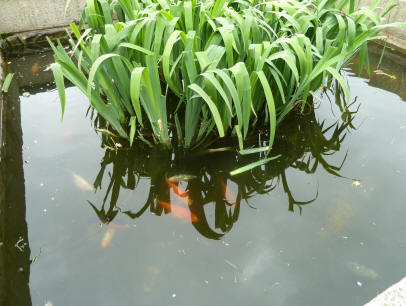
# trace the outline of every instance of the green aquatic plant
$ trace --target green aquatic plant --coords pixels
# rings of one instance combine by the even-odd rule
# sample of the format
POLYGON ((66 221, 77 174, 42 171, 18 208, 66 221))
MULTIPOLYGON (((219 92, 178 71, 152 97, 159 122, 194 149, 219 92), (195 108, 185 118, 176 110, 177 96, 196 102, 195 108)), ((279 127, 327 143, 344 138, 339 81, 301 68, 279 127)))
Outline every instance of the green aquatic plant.
POLYGON ((211 135, 235 135, 242 150, 249 130, 256 125, 266 123, 270 132, 266 152, 271 150, 277 127, 290 111, 299 105, 303 108, 314 92, 336 80, 348 99, 349 91, 339 70, 360 50, 360 66, 368 69, 367 41, 378 38, 379 32, 388 25, 382 25, 382 20, 393 7, 391 0, 376 12, 379 1, 375 1, 369 8, 355 9, 354 0, 265 1, 261 0, 246 1, 206 0, 175 1, 163 0, 87 0, 80 25, 71 24, 71 33, 68 32, 71 48, 68 52, 59 42, 56 46, 49 40, 55 54, 55 62, 52 66, 64 115, 65 104, 64 77, 75 85, 89 98, 90 105, 108 122, 108 128, 132 143, 137 137, 150 144, 156 143, 193 148, 198 147, 211 135))

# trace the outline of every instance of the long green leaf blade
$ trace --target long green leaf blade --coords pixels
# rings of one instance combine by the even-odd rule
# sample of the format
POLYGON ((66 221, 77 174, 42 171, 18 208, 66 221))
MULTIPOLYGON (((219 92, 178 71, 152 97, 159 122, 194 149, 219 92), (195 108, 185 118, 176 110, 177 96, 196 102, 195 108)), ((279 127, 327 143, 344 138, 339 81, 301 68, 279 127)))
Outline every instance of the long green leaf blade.
POLYGON ((57 63, 54 63, 50 65, 55 79, 55 81, 57 88, 61 106, 62 114, 62 118, 61 116, 62 120, 64 115, 65 109, 66 97, 65 92, 65 88, 63 75, 61 67, 61 65, 57 63))
POLYGON ((12 81, 14 74, 15 73, 8 73, 3 83, 2 90, 2 91, 7 93, 10 85, 12 81))
POLYGON ((246 172, 264 164, 272 160, 279 158, 282 155, 278 155, 273 157, 262 159, 260 160, 249 164, 234 170, 230 171, 230 175, 232 176, 240 174, 246 172))

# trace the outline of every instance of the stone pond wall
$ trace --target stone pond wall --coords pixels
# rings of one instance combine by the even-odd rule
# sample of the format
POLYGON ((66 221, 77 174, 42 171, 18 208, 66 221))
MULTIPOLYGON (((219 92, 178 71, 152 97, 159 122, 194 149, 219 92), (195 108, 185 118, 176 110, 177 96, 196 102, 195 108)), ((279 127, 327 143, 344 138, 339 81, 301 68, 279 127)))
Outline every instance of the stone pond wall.
POLYGON ((50 28, 63 27, 69 24, 73 21, 80 21, 80 14, 87 0, 71 0, 66 16, 64 15, 66 0, 0 0, 0 34, 34 31, 50 28))
MULTIPOLYGON (((382 32, 382 34, 387 36, 387 42, 391 45, 406 52, 406 28, 390 28, 382 32)), ((398 6, 394 8, 391 12, 386 18, 386 22, 406 22, 406 0, 399 0, 395 2, 398 6)), ((361 0, 361 6, 368 6, 376 0, 361 0)), ((388 2, 387 0, 382 0, 382 5, 388 2)))

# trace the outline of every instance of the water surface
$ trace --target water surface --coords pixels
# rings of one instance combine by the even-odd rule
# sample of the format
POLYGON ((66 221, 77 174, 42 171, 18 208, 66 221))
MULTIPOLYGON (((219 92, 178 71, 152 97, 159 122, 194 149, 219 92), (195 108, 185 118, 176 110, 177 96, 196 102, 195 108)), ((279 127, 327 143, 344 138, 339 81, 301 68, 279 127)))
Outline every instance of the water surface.
POLYGON ((346 73, 352 97, 343 116, 333 95, 318 93, 317 109, 302 116, 292 117, 282 125, 274 154, 282 153, 282 158, 241 176, 231 177, 228 172, 258 156, 242 158, 232 152, 201 154, 191 157, 138 148, 132 151, 114 151, 104 148, 87 115, 87 99, 75 88, 68 88, 65 117, 61 123, 58 95, 52 84, 52 75, 42 71, 51 60, 49 53, 11 59, 10 69, 17 72, 17 80, 8 95, 9 119, 2 154, 3 173, 6 189, 1 211, 14 210, 13 225, 2 216, 4 242, 0 247, 3 258, 11 258, 3 268, 9 284, 8 305, 45 305, 49 300, 55 305, 360 305, 406 275, 406 249, 404 219, 406 213, 404 183, 406 178, 406 105, 398 89, 406 88, 404 70, 389 65, 390 57, 385 58, 380 69, 397 76, 390 80, 384 75, 372 74, 371 80, 356 76, 350 69, 346 73), (194 179, 178 184, 188 195, 179 196, 164 179, 179 174, 193 175, 194 179), (172 203, 171 212, 157 201, 172 203), (18 291, 25 302, 19 302, 13 290, 18 291), (31 69, 36 62, 39 67, 38 72, 31 69), (21 111, 21 130, 19 126, 19 107, 21 111))

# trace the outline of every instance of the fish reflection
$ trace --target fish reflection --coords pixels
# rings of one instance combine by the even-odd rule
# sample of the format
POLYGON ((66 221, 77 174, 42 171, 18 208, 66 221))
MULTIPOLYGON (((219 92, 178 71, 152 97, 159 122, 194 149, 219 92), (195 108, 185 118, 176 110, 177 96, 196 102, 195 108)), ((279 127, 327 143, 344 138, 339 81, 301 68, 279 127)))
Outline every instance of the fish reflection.
MULTIPOLYGON (((230 171, 262 158, 260 154, 240 155, 235 150, 216 150, 216 148, 227 148, 238 147, 238 139, 232 137, 219 139, 215 137, 209 138, 200 151, 196 150, 190 152, 163 149, 158 146, 151 146, 141 141, 137 142, 133 148, 106 149, 99 172, 91 188, 101 189, 103 179, 107 179, 107 186, 101 207, 89 202, 101 221, 111 222, 120 212, 132 219, 138 218, 148 211, 157 216, 168 213, 179 219, 188 220, 199 233, 210 239, 219 239, 226 233, 230 231, 238 220, 242 209, 253 209, 249 202, 256 194, 267 194, 280 185, 286 194, 289 212, 298 208, 301 213, 303 207, 315 201, 318 195, 317 187, 314 191, 315 197, 299 200, 294 197, 287 172, 287 168, 311 174, 321 167, 331 174, 341 178, 340 171, 346 158, 338 165, 330 164, 325 158, 336 152, 340 151, 341 145, 349 129, 356 129, 352 123, 357 110, 353 111, 349 110, 355 102, 348 104, 339 98, 345 96, 339 93, 335 97, 335 103, 347 114, 339 121, 329 125, 324 121, 319 122, 316 117, 314 108, 307 106, 304 113, 292 112, 280 125, 279 133, 275 139, 272 155, 281 155, 281 157, 262 166, 236 176, 230 176, 230 171), (146 202, 121 209, 119 196, 122 189, 135 190, 141 178, 147 178, 150 185, 146 202)), ((266 146, 269 136, 266 127, 256 135, 248 136, 246 140, 246 147, 266 146)), ((95 130, 106 130, 106 125, 101 117, 92 117, 95 130)), ((106 133, 99 134, 107 148, 112 147, 111 137, 106 133)))

